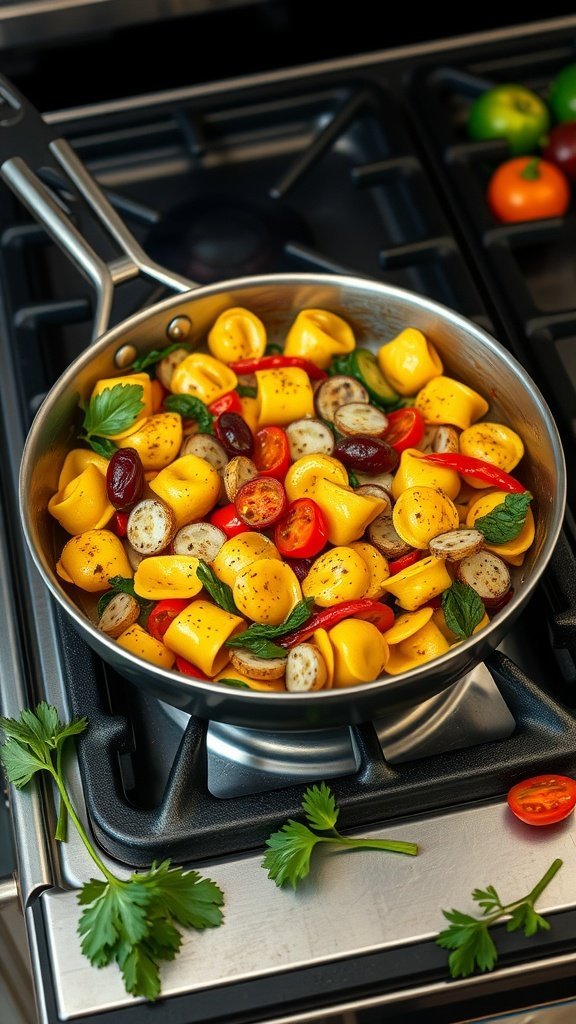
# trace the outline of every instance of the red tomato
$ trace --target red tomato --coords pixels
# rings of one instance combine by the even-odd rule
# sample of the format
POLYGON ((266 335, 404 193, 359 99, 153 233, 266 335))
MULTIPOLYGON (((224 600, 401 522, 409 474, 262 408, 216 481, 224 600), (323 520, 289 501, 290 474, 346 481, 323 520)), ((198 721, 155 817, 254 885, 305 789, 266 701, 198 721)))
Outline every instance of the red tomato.
POLYGON ((252 457, 260 475, 273 477, 279 480, 283 480, 291 463, 288 439, 284 430, 276 426, 266 426, 257 431, 254 437, 254 446, 252 457))
POLYGON ((242 409, 240 398, 237 392, 233 390, 225 394, 208 405, 209 410, 213 416, 217 417, 226 412, 232 412, 241 413, 242 409))
POLYGON ((576 804, 576 780, 566 776, 551 774, 544 774, 529 778, 518 783, 511 788, 507 796, 508 805, 517 818, 528 824, 539 826, 555 823, 564 819, 573 811, 576 804))
POLYGON ((175 662, 175 666, 178 671, 185 675, 194 677, 203 680, 210 681, 209 677, 205 675, 202 671, 187 660, 177 654, 175 662))
POLYGON ((487 194, 488 203, 495 217, 499 220, 508 223, 564 216, 570 203, 570 187, 566 176, 558 167, 546 160, 534 157, 521 156, 504 162, 496 169, 489 182, 487 194))
POLYGON ((311 499, 304 497, 296 500, 290 504, 286 512, 276 524, 274 536, 275 544, 282 556, 296 558, 309 558, 319 553, 327 543, 328 537, 328 530, 325 518, 319 506, 311 499))
POLYGON ((388 565, 390 575, 393 575, 402 571, 423 557, 423 552, 418 550, 413 550, 405 555, 389 562, 388 565))
POLYGON ((249 481, 241 487, 236 495, 234 502, 239 519, 253 529, 263 529, 275 523, 284 513, 287 503, 286 493, 281 483, 272 477, 265 477, 259 476, 249 481))
POLYGON ((388 426, 382 438, 399 453, 406 449, 416 447, 424 435, 425 424, 423 416, 416 407, 406 407, 386 414, 388 421, 388 426))
POLYGON ((248 532, 248 527, 238 516, 236 507, 234 503, 231 503, 216 509, 212 512, 209 518, 210 523, 219 528, 230 538, 244 532, 248 532))
POLYGON ((176 616, 187 607, 190 602, 190 599, 164 599, 157 602, 148 617, 146 625, 147 631, 158 641, 163 642, 164 634, 176 616))

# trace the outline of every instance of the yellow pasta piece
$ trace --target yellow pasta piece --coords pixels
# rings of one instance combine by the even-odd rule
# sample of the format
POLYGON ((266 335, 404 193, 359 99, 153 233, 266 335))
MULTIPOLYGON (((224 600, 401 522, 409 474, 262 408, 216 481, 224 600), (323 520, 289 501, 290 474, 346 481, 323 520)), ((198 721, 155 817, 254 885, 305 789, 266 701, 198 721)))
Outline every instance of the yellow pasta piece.
POLYGON ((346 687, 374 681, 386 666, 389 655, 389 648, 383 636, 372 623, 359 619, 345 619, 329 630, 329 638, 334 651, 334 688, 346 687))
POLYGON ((73 449, 67 453, 66 457, 59 475, 58 486, 58 491, 63 491, 68 484, 82 473, 88 464, 94 464, 100 471, 105 478, 106 476, 109 460, 88 448, 86 449, 73 449))
POLYGON ((191 454, 180 457, 159 472, 149 485, 151 490, 173 510, 178 528, 196 520, 201 519, 210 512, 217 500, 220 492, 221 480, 216 470, 206 460, 191 454))
MULTIPOLYGON (((459 441, 460 452, 465 455, 481 459, 509 472, 519 463, 524 453, 524 446, 520 437, 514 430, 500 423, 481 422, 473 425, 462 432, 459 441)), ((472 488, 483 489, 491 485, 471 477, 467 480, 472 488)))
POLYGON ((237 574, 233 587, 233 598, 239 612, 253 621, 261 624, 278 625, 286 619, 295 606, 303 598, 299 581, 288 564, 273 558, 262 558, 251 563, 237 574))
MULTIPOLYGON (((181 415, 171 412, 165 412, 153 415, 146 419, 139 428, 130 435, 129 447, 134 448, 138 453, 145 471, 157 471, 163 469, 177 458, 182 443, 183 433, 181 415)), ((120 442, 119 447, 124 445, 120 442)))
POLYGON ((133 572, 120 539, 111 531, 103 529, 94 529, 71 538, 64 547, 56 567, 58 575, 67 582, 71 583, 88 592, 102 592, 110 589, 109 579, 115 576, 132 578, 133 572))
POLYGON ((384 584, 386 592, 393 594, 401 607, 409 611, 414 611, 451 586, 452 580, 446 569, 444 560, 429 556, 420 560, 402 571, 391 576, 384 584))
POLYGON ((152 414, 153 408, 152 382, 150 377, 147 373, 142 372, 113 378, 103 378, 98 380, 92 391, 91 399, 106 390, 111 389, 118 385, 131 386, 138 385, 142 387, 142 394, 143 408, 133 423, 127 428, 116 434, 106 436, 115 441, 125 438, 138 429, 143 421, 152 414))
POLYGON ((359 494, 352 489, 330 480, 320 479, 313 492, 313 498, 322 511, 327 525, 329 542, 335 545, 348 545, 362 536, 368 526, 388 505, 388 501, 366 494, 359 494))
POLYGON ((461 488, 461 478, 456 470, 433 464, 425 459, 424 454, 417 449, 407 448, 401 454, 400 461, 392 481, 391 494, 396 501, 407 488, 421 485, 441 490, 451 499, 455 499, 458 495, 461 488))
POLYGON ((169 669, 174 665, 175 659, 174 653, 160 641, 153 637, 136 622, 116 638, 118 645, 128 652, 162 668, 169 669))
POLYGON ((239 572, 255 561, 263 558, 281 560, 281 557, 273 541, 264 535, 255 531, 249 531, 228 539, 222 546, 212 563, 212 568, 217 577, 223 582, 232 587, 239 572))
POLYGON ((285 478, 284 485, 289 501, 293 501, 304 496, 315 497, 315 492, 319 481, 323 479, 330 480, 343 485, 348 485, 348 475, 346 469, 340 461, 327 455, 316 453, 298 458, 290 467, 285 478))
POLYGON ((394 528, 401 538, 413 548, 424 550, 428 547, 430 540, 441 534, 457 528, 459 524, 459 514, 453 502, 442 492, 431 487, 413 486, 402 492, 394 506, 392 516, 394 528))
POLYGON ((212 355, 226 364, 248 358, 258 358, 264 355, 267 339, 265 327, 259 317, 246 308, 240 307, 233 307, 220 314, 210 331, 208 337, 208 347, 212 355))
POLYGON ((349 546, 336 546, 318 557, 303 581, 302 590, 305 597, 313 597, 316 604, 322 607, 330 607, 345 601, 364 597, 370 583, 370 575, 365 560, 349 546))
POLYGON ((258 416, 259 403, 256 397, 244 396, 246 397, 240 397, 241 411, 241 415, 252 432, 255 434, 259 427, 258 416))
POLYGON ((244 620, 239 616, 231 614, 209 601, 199 599, 193 601, 175 617, 166 631, 164 641, 167 647, 196 666, 206 675, 211 677, 220 672, 229 661, 229 651, 224 642, 245 628, 244 620))
POLYGON ((431 619, 433 615, 433 609, 430 607, 425 607, 413 612, 408 612, 398 615, 393 624, 383 635, 389 646, 401 643, 415 633, 431 619))
POLYGON ((446 376, 441 375, 430 380, 418 393, 415 404, 428 423, 445 424, 452 425, 464 430, 487 413, 490 405, 481 395, 462 383, 446 376))
POLYGON ((431 379, 443 373, 443 365, 437 351, 420 330, 413 328, 406 328, 398 336, 382 346, 378 352, 377 357, 381 370, 393 388, 401 395, 414 395, 431 379))
POLYGON ((64 488, 51 497, 48 503, 48 511, 70 535, 78 535, 90 530, 103 528, 113 516, 115 509, 108 500, 105 477, 97 466, 92 462, 88 462, 82 472, 71 480, 64 488))
POLYGON ((386 668, 387 674, 394 675, 414 669, 423 664, 446 653, 450 649, 450 645, 434 622, 430 620, 419 629, 400 642, 390 647, 390 653, 386 668))
POLYGON ((285 355, 305 358, 325 369, 333 356, 345 354, 353 350, 355 346, 355 338, 351 326, 339 316, 327 310, 311 308, 303 310, 298 314, 287 335, 284 351, 285 355))
MULTIPOLYGON (((461 642, 451 629, 447 625, 444 612, 442 608, 434 609, 432 617, 433 621, 450 645, 453 646, 461 642)), ((491 622, 486 612, 477 626, 473 629, 473 636, 477 633, 491 622)))
POLYGON ((284 678, 263 680, 261 679, 254 679, 239 672, 232 666, 228 666, 221 670, 214 678, 213 682, 219 682, 229 679, 237 680, 246 685, 250 690, 265 692, 286 692, 284 678))
POLYGON ((309 641, 317 648, 323 659, 326 666, 327 674, 327 679, 323 689, 331 689, 334 681, 335 665, 335 661, 334 650, 331 644, 329 634, 324 628, 317 628, 314 632, 309 641))
POLYGON ((358 541, 350 544, 350 548, 362 557, 368 569, 369 575, 369 586, 363 597, 375 600, 379 599, 385 592, 384 583, 390 574, 387 560, 373 544, 358 541))
POLYGON ((219 360, 208 354, 200 353, 191 353, 176 366, 170 380, 170 390, 176 394, 189 394, 199 399, 208 405, 214 401, 235 388, 237 384, 237 376, 231 369, 219 360))
POLYGON ((306 371, 298 367, 288 367, 276 369, 257 370, 255 375, 257 382, 258 422, 260 428, 269 425, 284 426, 297 419, 314 416, 314 396, 310 380, 306 371))
POLYGON ((147 557, 140 562, 134 574, 134 589, 136 594, 143 598, 151 600, 160 600, 168 598, 184 598, 193 597, 201 591, 202 585, 196 573, 200 561, 194 556, 178 555, 173 554, 147 557))

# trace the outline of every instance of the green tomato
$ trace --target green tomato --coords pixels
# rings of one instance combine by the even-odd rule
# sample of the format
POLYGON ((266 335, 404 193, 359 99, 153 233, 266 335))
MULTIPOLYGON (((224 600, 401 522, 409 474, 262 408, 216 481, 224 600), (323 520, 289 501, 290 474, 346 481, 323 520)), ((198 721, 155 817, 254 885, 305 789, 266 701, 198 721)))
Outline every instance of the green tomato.
POLYGON ((511 84, 502 84, 486 91, 475 100, 470 109, 468 123, 469 136, 474 140, 504 139, 508 141, 510 153, 515 156, 525 155, 534 151, 544 140, 550 124, 550 116, 546 104, 535 93, 521 85, 511 84))
POLYGON ((556 122, 564 122, 576 120, 576 62, 563 68, 552 82, 549 94, 549 104, 556 122))

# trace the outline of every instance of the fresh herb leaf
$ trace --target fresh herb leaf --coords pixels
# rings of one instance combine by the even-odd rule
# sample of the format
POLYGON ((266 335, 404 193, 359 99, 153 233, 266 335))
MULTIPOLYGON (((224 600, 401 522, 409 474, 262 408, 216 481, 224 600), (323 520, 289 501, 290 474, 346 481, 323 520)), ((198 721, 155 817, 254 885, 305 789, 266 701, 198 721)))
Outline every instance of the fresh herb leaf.
POLYGON ((109 458, 117 448, 105 439, 120 433, 134 424, 144 407, 142 385, 118 384, 104 390, 91 398, 84 413, 83 430, 79 437, 87 442, 97 453, 109 458))
POLYGON ((358 478, 353 471, 349 469, 348 472, 348 480, 349 484, 352 488, 356 488, 360 486, 360 482, 358 478))
POLYGON ((154 349, 135 360, 131 367, 134 372, 141 372, 149 368, 154 366, 164 358, 176 350, 181 349, 189 350, 189 346, 181 342, 177 342, 160 349, 154 349))
POLYGON ((235 389, 240 397, 248 397, 253 398, 257 397, 257 388, 252 386, 242 384, 238 384, 235 389))
POLYGON ((98 600, 96 609, 99 619, 107 606, 116 594, 121 593, 125 593, 131 596, 139 603, 141 611, 138 621, 143 625, 147 620, 149 614, 154 606, 155 602, 141 597, 135 592, 133 579, 119 576, 116 576, 108 579, 111 589, 102 594, 98 600))
POLYGON ((180 949, 182 938, 178 926, 200 930, 219 926, 223 920, 223 895, 217 884, 193 871, 171 866, 170 861, 154 863, 148 871, 135 873, 127 880, 120 879, 111 873, 92 844, 70 799, 62 766, 62 751, 66 739, 83 731, 88 726, 85 718, 62 724, 55 708, 42 702, 34 711, 23 710, 19 720, 0 718, 0 726, 8 738, 0 750, 0 759, 12 784, 18 787, 25 785, 40 771, 46 771, 51 777, 88 853, 103 875, 103 879, 89 879, 76 896, 82 909, 79 919, 78 928, 83 953, 96 968, 116 962, 121 971, 126 990, 133 995, 155 1000, 160 993, 160 963, 174 959, 180 949))
POLYGON ((210 595, 217 605, 231 614, 238 615, 238 610, 234 602, 232 588, 227 584, 219 579, 211 568, 204 560, 200 559, 196 572, 197 576, 204 588, 210 595))
POLYGON ((265 356, 272 355, 282 355, 284 352, 283 346, 279 344, 270 342, 266 345, 265 352, 265 356))
POLYGON ((327 785, 323 782, 307 789, 302 800, 302 808, 311 827, 290 819, 266 841, 267 851, 261 865, 268 871, 268 875, 280 888, 290 884, 295 891, 300 882, 309 874, 312 854, 316 846, 323 843, 353 849, 374 849, 401 853, 414 856, 418 853, 417 845, 410 842, 370 839, 347 838, 342 835, 335 828, 339 813, 333 794, 327 785))
POLYGON ((529 505, 532 500, 532 495, 527 491, 508 494, 502 503, 496 506, 491 512, 475 521, 474 527, 482 533, 488 544, 499 545, 514 539, 518 536, 525 524, 529 505))
POLYGON ((286 657, 286 651, 272 641, 294 631, 307 622, 312 613, 314 598, 306 598, 297 604, 283 623, 274 626, 254 623, 246 630, 232 637, 225 642, 226 646, 233 647, 246 648, 257 656, 265 658, 286 657))
POLYGON ((503 904, 494 887, 490 886, 485 890, 475 889, 472 894, 473 899, 483 908, 483 917, 477 918, 454 909, 442 912, 450 926, 439 934, 435 942, 443 948, 450 951, 449 962, 450 975, 454 978, 470 976, 475 970, 490 971, 495 965, 499 956, 489 929, 504 917, 509 917, 506 927, 508 931, 521 929, 526 937, 534 935, 538 929, 549 929, 551 924, 534 910, 535 903, 562 865, 562 860, 556 859, 528 895, 509 904, 503 904))
POLYGON ((485 607, 479 596, 473 588, 468 585, 455 580, 450 587, 442 593, 442 608, 448 628, 454 633, 458 640, 464 640, 470 636, 485 614, 485 607))
POLYGON ((213 433, 213 426, 214 418, 205 404, 198 398, 194 396, 186 394, 170 394, 164 400, 164 407, 170 411, 177 413, 185 419, 191 419, 196 421, 200 432, 205 433, 213 433))
POLYGON ((250 686, 246 683, 238 679, 232 678, 221 678, 216 681, 219 683, 227 685, 233 688, 244 689, 249 690, 250 686))

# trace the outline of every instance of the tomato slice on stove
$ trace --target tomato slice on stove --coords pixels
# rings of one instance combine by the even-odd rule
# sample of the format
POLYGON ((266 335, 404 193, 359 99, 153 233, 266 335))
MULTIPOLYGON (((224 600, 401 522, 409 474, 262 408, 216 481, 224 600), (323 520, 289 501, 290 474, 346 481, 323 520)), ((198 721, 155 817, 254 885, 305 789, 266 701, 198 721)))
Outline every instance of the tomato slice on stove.
POLYGON ((275 426, 266 426, 257 431, 254 437, 254 447, 252 458, 260 475, 273 477, 279 480, 283 480, 291 463, 289 444, 287 435, 282 428, 275 426))
POLYGON ((508 805, 517 818, 528 824, 538 826, 546 825, 561 821, 570 815, 576 805, 576 780, 562 775, 554 774, 543 774, 523 780, 512 787, 507 796, 508 805))
POLYGON ((176 616, 188 606, 190 599, 175 599, 164 599, 157 602, 148 617, 146 625, 149 633, 158 641, 163 642, 164 634, 176 616))
POLYGON ((328 540, 328 528, 322 511, 314 500, 304 497, 296 500, 290 504, 286 512, 275 526, 274 542, 279 551, 284 557, 293 558, 309 558, 319 553, 325 546, 328 540))
POLYGON ((287 504, 286 493, 281 483, 273 477, 265 477, 259 476, 249 481, 239 489, 234 502, 238 516, 246 525, 254 529, 263 529, 273 524, 282 516, 287 504))
POLYGON ((399 453, 406 449, 416 447, 424 435, 425 423, 420 410, 414 407, 407 407, 391 412, 387 412, 388 426, 383 436, 385 441, 399 453))

